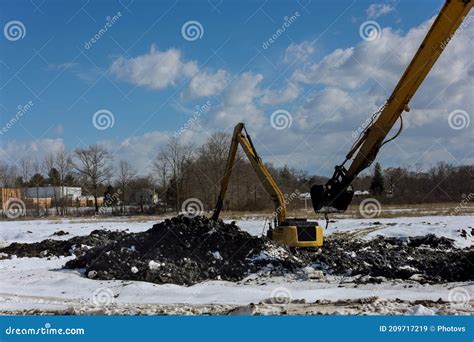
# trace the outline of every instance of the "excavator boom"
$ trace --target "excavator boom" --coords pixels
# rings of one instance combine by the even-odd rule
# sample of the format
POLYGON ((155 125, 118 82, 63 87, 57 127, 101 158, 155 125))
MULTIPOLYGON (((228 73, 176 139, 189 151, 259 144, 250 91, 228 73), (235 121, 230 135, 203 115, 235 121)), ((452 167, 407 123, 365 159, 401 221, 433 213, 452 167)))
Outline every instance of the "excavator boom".
POLYGON ((240 144, 262 184, 274 203, 275 210, 273 214, 273 224, 267 232, 267 236, 273 240, 287 245, 293 247, 320 247, 323 243, 323 228, 315 221, 311 221, 301 218, 287 218, 287 209, 284 195, 257 153, 250 137, 245 128, 244 123, 238 123, 234 129, 229 153, 218 199, 212 217, 213 220, 217 220, 223 207, 224 198, 229 184, 231 173, 234 167, 238 146, 240 144))
POLYGON ((314 185, 311 189, 311 196, 315 212, 342 211, 346 210, 352 199, 353 192, 351 186, 352 181, 362 171, 371 165, 381 147, 386 143, 385 138, 404 111, 409 111, 408 104, 432 68, 435 63, 473 5, 473 0, 448 0, 443 7, 438 15, 409 65, 390 96, 380 111, 378 115, 364 131, 346 156, 346 160, 340 165, 336 166, 333 177, 324 185, 314 185), (347 168, 343 165, 352 158, 351 165, 347 168))
POLYGON ((234 129, 233 135, 225 170, 221 185, 221 189, 214 212, 213 213, 212 219, 217 220, 223 207, 223 203, 230 179, 231 173, 234 167, 238 146, 240 144, 262 184, 274 203, 277 223, 285 221, 287 213, 283 193, 258 155, 254 147, 251 139, 247 132, 243 123, 238 123, 234 129))

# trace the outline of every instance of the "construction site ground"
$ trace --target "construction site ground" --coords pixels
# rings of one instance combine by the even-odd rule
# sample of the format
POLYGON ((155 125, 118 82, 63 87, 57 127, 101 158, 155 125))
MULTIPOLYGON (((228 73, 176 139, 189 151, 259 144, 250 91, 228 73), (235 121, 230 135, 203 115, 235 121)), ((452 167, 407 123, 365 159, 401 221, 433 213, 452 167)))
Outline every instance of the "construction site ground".
POLYGON ((376 218, 361 218, 354 208, 344 215, 333 217, 325 235, 328 241, 321 250, 295 251, 275 244, 260 237, 266 224, 263 215, 247 213, 225 213, 224 223, 213 225, 205 219, 182 218, 165 221, 166 217, 73 218, 0 221, 0 314, 163 314, 194 315, 217 314, 297 315, 318 314, 425 314, 474 314, 474 273, 473 269, 474 225, 473 206, 465 206, 452 215, 454 205, 387 207, 376 218))

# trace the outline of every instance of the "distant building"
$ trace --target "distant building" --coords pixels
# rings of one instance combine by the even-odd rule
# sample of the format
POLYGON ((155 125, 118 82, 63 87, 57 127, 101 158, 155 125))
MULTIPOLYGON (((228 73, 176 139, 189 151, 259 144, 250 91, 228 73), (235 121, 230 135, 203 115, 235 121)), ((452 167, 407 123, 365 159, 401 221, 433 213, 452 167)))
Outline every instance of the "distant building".
POLYGON ((7 204, 9 200, 14 199, 21 199, 22 197, 22 192, 20 188, 0 188, 0 209, 6 209, 7 204))
POLYGON ((50 186, 44 187, 32 187, 26 188, 25 195, 26 198, 48 198, 61 199, 65 198, 68 199, 75 200, 82 195, 82 191, 81 187, 72 187, 56 186, 58 187, 50 186))
MULTIPOLYGON (((75 199, 74 205, 78 207, 91 207, 95 206, 95 201, 94 196, 90 195, 86 195, 88 196, 80 196, 75 199)), ((98 206, 102 206, 104 203, 104 198, 105 197, 101 196, 97 198, 97 202, 98 206)))

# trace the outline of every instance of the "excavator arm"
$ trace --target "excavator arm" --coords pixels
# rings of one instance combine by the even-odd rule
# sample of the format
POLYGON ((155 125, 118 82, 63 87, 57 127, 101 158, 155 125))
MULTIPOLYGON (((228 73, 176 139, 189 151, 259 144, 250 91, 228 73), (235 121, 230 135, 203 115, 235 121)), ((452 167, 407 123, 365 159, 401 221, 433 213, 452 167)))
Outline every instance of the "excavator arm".
POLYGON ((217 220, 223 207, 223 203, 230 179, 231 173, 234 167, 238 146, 240 144, 248 158, 254 170, 266 191, 270 196, 275 206, 276 219, 275 226, 286 220, 286 207, 284 199, 284 195, 258 155, 255 149, 251 139, 247 132, 243 123, 238 123, 234 129, 231 144, 220 191, 216 206, 213 213, 212 219, 217 220))
POLYGON ((224 199, 229 183, 231 174, 235 164, 238 146, 241 146, 248 158, 254 170, 266 191, 270 196, 274 204, 275 209, 273 217, 273 224, 267 232, 267 236, 274 241, 282 243, 292 247, 319 247, 323 245, 323 228, 315 221, 309 221, 303 218, 287 218, 287 209, 284 195, 257 153, 250 137, 243 123, 238 123, 234 129, 231 144, 223 178, 221 184, 221 188, 215 208, 211 219, 216 220, 218 219, 223 206, 224 199))
MULTIPOLYGON (((352 181, 362 171, 371 165, 383 144, 394 139, 384 140, 398 119, 402 120, 401 116, 404 111, 409 112, 409 103, 412 98, 430 71, 435 63, 473 5, 473 0, 448 0, 443 7, 435 20, 415 55, 396 86, 393 92, 384 105, 361 135, 351 148, 344 162, 336 167, 332 178, 324 185, 314 185, 310 190, 314 210, 318 212, 341 211, 346 210, 352 199, 353 192, 351 186, 352 181), (348 169, 343 165, 352 159, 348 169)), ((401 120, 399 131, 394 138, 401 132, 402 124, 401 120)))

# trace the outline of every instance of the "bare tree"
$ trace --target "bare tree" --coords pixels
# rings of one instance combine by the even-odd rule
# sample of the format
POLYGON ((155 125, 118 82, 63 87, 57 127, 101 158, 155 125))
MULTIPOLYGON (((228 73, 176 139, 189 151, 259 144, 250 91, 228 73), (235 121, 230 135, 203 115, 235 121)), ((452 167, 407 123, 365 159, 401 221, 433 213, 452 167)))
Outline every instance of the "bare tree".
POLYGON ((54 204, 56 209, 56 213, 59 214, 58 197, 57 191, 56 187, 57 185, 54 179, 54 174, 56 170, 54 168, 55 162, 55 158, 53 153, 49 153, 44 157, 43 164, 44 173, 49 176, 49 182, 53 189, 54 204))
POLYGON ((173 197, 175 197, 174 205, 176 210, 179 211, 179 205, 180 201, 183 196, 184 185, 187 179, 187 174, 186 172, 191 163, 193 154, 193 147, 190 145, 184 145, 180 143, 178 138, 172 137, 168 143, 165 150, 161 152, 159 158, 163 159, 169 167, 171 179, 169 184, 173 193, 173 197))
POLYGON ((32 164, 31 159, 26 157, 22 157, 19 162, 20 166, 20 171, 23 183, 25 184, 28 183, 29 180, 31 176, 32 168, 32 164))
POLYGON ((91 185, 93 192, 95 208, 95 212, 98 213, 99 209, 98 202, 98 189, 101 184, 112 176, 113 170, 113 166, 109 163, 112 159, 111 155, 104 147, 97 145, 93 145, 87 148, 80 148, 75 151, 76 163, 74 163, 74 167, 80 174, 84 175, 91 185))
POLYGON ((121 194, 121 210, 122 214, 124 213, 125 193, 128 186, 131 181, 136 177, 136 173, 129 162, 127 161, 121 160, 119 164, 118 177, 118 183, 120 188, 121 194))
POLYGON ((71 154, 65 150, 60 150, 56 155, 55 162, 54 164, 59 176, 60 186, 66 189, 64 195, 65 199, 61 199, 61 206, 63 209, 63 211, 66 211, 68 206, 67 203, 68 191, 68 187, 65 183, 66 177, 71 174, 72 168, 73 166, 71 154))
POLYGON ((39 190, 40 186, 44 186, 44 177, 42 177, 41 173, 41 169, 42 169, 41 165, 36 159, 32 164, 32 169, 34 174, 32 177, 33 184, 36 188, 36 201, 37 211, 38 217, 40 214, 40 207, 39 194, 39 190))
POLYGON ((208 139, 198 150, 197 156, 194 167, 194 176, 202 180, 194 186, 203 196, 203 200, 210 209, 215 204, 220 188, 222 178, 224 174, 231 138, 228 134, 220 133, 213 133, 208 139))
POLYGON ((8 164, 0 162, 0 186, 8 188, 17 186, 18 176, 18 170, 15 165, 9 166, 8 164))
POLYGON ((154 172, 155 170, 157 177, 159 186, 161 189, 160 197, 164 200, 164 209, 166 213, 168 206, 167 198, 168 200, 168 187, 169 167, 168 163, 165 157, 163 152, 160 152, 153 163, 154 172))

